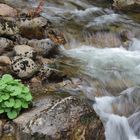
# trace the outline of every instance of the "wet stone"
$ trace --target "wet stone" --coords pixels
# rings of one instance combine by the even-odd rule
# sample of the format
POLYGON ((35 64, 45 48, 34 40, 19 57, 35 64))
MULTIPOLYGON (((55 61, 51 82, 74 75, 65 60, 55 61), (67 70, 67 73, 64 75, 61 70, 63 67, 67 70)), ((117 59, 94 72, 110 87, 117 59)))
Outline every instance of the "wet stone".
POLYGON ((49 29, 46 30, 46 37, 50 38, 56 45, 65 45, 66 43, 66 41, 62 32, 58 31, 59 30, 49 28, 49 29))

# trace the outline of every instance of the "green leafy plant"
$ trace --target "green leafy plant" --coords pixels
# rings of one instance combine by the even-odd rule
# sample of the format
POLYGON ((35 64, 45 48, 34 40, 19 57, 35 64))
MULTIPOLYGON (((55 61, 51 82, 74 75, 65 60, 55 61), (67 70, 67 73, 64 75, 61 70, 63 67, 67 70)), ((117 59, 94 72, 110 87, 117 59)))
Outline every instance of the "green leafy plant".
POLYGON ((32 98, 32 96, 28 87, 27 87, 21 83, 20 84, 20 80, 14 79, 13 78, 10 74, 6 74, 1 77, 3 78, 0 78, 0 114, 7 114, 8 118, 11 119, 15 119, 19 114, 22 108, 25 109, 27 109, 30 102, 31 102, 32 98))

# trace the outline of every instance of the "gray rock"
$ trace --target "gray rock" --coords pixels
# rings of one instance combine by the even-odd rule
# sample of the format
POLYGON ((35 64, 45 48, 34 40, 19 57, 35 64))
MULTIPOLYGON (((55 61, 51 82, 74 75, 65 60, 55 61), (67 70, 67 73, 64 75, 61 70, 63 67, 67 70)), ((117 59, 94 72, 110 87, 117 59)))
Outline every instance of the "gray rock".
POLYGON ((36 54, 35 50, 31 47, 27 45, 17 45, 15 46, 14 47, 14 51, 16 56, 21 56, 31 58, 36 58, 36 54))
POLYGON ((40 27, 38 28, 43 27, 47 25, 47 20, 45 18, 41 17, 35 17, 37 18, 29 19, 21 20, 19 26, 21 28, 37 28, 40 27))
POLYGON ((13 45, 13 41, 10 40, 2 37, 0 37, 0 48, 2 48, 6 49, 11 50, 11 49, 13 45))
POLYGON ((34 40, 30 40, 28 43, 29 45, 34 46, 37 52, 45 57, 52 57, 53 55, 58 53, 58 46, 54 44, 54 42, 47 38, 48 39, 34 40))
MULTIPOLYGON (((119 9, 122 9, 123 10, 128 7, 130 8, 129 6, 134 6, 135 8, 136 5, 140 7, 140 1, 138 0, 112 0, 114 1, 113 6, 119 9)), ((132 8, 131 11, 134 10, 133 7, 130 7, 132 8)))
POLYGON ((13 58, 11 66, 12 72, 16 75, 21 78, 28 78, 32 76, 37 72, 38 68, 38 67, 33 60, 27 57, 26 57, 17 56, 13 58))
POLYGON ((62 97, 57 95, 51 95, 46 97, 42 97, 41 99, 36 101, 34 107, 31 111, 24 113, 16 119, 14 121, 17 125, 19 128, 19 132, 20 130, 18 137, 20 140, 28 140, 32 139, 37 140, 77 140, 83 139, 87 140, 98 139, 103 140, 104 136, 103 132, 104 132, 103 126, 101 122, 94 111, 84 102, 83 102, 75 97, 69 96, 62 97))
POLYGON ((15 20, 8 18, 10 19, 6 18, 0 18, 0 35, 3 36, 10 36, 15 35, 19 33, 19 30, 17 26, 16 21, 13 21, 15 20))
POLYGON ((38 18, 28 19, 22 20, 19 22, 20 34, 21 36, 29 39, 40 39, 45 38, 45 28, 42 28, 48 25, 47 24, 47 20, 45 18, 41 17, 36 17, 38 18))

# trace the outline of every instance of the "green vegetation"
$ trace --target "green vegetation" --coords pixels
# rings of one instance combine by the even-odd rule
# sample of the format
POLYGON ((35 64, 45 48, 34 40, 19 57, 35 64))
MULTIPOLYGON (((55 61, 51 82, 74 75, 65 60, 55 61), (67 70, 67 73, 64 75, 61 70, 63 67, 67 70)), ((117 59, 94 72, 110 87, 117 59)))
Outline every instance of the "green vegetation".
POLYGON ((11 119, 15 119, 19 114, 22 108, 28 108, 29 103, 31 102, 32 98, 29 88, 24 85, 21 82, 20 84, 20 80, 15 80, 11 75, 7 74, 5 74, 0 80, 0 114, 7 114, 8 118, 11 119))

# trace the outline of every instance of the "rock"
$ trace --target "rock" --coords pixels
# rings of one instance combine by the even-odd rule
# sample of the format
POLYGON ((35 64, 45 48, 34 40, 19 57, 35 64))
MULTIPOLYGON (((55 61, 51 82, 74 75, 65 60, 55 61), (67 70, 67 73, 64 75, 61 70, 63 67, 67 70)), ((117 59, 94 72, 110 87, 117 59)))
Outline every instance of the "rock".
POLYGON ((19 24, 20 31, 20 35, 23 37, 30 39, 40 39, 45 38, 45 28, 43 27, 47 26, 47 21, 46 19, 41 17, 38 17, 33 19, 27 20, 29 19, 23 20, 21 20, 19 24))
POLYGON ((120 37, 123 42, 130 41, 136 36, 131 32, 127 30, 125 30, 120 33, 120 37))
POLYGON ((55 59, 51 59, 40 57, 40 60, 43 65, 46 65, 50 64, 50 65, 55 63, 55 59))
POLYGON ((13 123, 9 121, 10 122, 7 122, 4 124, 3 131, 4 134, 14 134, 15 133, 14 124, 13 123))
POLYGON ((15 7, 18 8, 16 7, 20 8, 24 8, 29 5, 27 3, 25 0, 0 0, 1 3, 4 3, 9 5, 13 7, 15 7))
POLYGON ((0 55, 2 55, 3 54, 5 50, 2 48, 0 48, 0 55))
POLYGON ((8 19, 0 18, 0 36, 10 36, 15 35, 19 33, 19 30, 17 26, 15 21, 12 19, 8 19))
POLYGON ((9 67, 7 66, 0 66, 0 76, 1 76, 6 73, 10 73, 11 72, 9 67))
POLYGON ((1 120, 0 121, 0 138, 1 138, 3 131, 3 125, 2 127, 3 124, 1 120))
POLYGON ((21 35, 17 34, 19 35, 16 35, 15 39, 14 42, 15 40, 15 45, 21 45, 26 44, 27 45, 29 40, 26 38, 21 37, 21 35))
POLYGON ((17 11, 13 8, 5 4, 0 4, 0 16, 5 16, 16 17, 17 15, 17 11))
POLYGON ((35 59, 37 54, 33 48, 27 45, 16 45, 14 48, 15 55, 17 56, 21 56, 35 59))
POLYGON ((47 26, 47 20, 45 18, 41 17, 35 17, 37 18, 29 19, 21 20, 20 23, 19 27, 22 28, 39 28, 47 26))
POLYGON ((11 61, 9 57, 5 56, 0 56, 0 64, 3 65, 10 65, 11 63, 11 61))
POLYGON ((3 49, 11 50, 12 46, 13 46, 13 41, 10 40, 6 38, 0 37, 0 48, 5 48, 3 49))
POLYGON ((21 78, 29 78, 35 74, 38 70, 38 67, 33 60, 27 57, 23 57, 17 56, 13 58, 11 66, 12 72, 17 76, 21 78))
POLYGON ((47 29, 46 32, 46 36, 52 40, 56 45, 62 45, 66 44, 66 41, 63 35, 63 33, 53 28, 54 29, 49 28, 51 29, 47 29))
POLYGON ((30 82, 36 84, 40 83, 42 82, 37 79, 38 78, 33 77, 30 82))
POLYGON ((16 119, 14 121, 17 125, 19 129, 19 134, 18 138, 21 140, 28 140, 32 139, 41 140, 49 140, 47 139, 54 140, 74 140, 83 139, 88 140, 97 139, 104 140, 104 131, 103 126, 101 122, 94 111, 83 101, 75 97, 69 96, 67 94, 63 94, 63 99, 61 96, 55 95, 50 95, 44 98, 45 97, 43 97, 38 100, 34 102, 34 107, 31 111, 24 113, 16 119))
POLYGON ((120 10, 124 10, 125 12, 125 10, 129 11, 131 7, 131 11, 139 12, 140 5, 140 1, 138 0, 126 0, 128 1, 124 0, 114 0, 113 7, 120 10))
POLYGON ((54 44, 51 40, 47 38, 48 39, 36 40, 32 40, 28 42, 29 45, 34 47, 37 52, 41 55, 43 55, 43 56, 48 58, 52 57, 57 54, 58 54, 59 50, 58 52, 58 46, 54 44))

